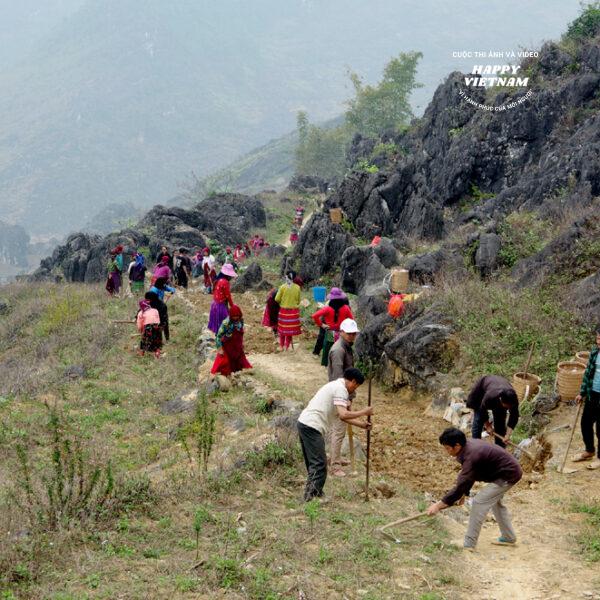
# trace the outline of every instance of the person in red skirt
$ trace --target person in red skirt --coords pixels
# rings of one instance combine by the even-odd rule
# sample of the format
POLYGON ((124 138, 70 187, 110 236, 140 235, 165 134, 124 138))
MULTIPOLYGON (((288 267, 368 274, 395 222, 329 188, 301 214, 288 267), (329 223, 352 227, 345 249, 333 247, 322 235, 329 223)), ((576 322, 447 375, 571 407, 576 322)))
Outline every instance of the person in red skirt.
POLYGON ((277 341, 277 332, 279 311, 280 309, 279 305, 275 300, 276 295, 278 290, 274 287, 269 293, 267 297, 264 313, 263 314, 262 325, 272 330, 272 331, 277 341))
POLYGON ((289 271, 285 277, 285 282, 279 289, 275 297, 275 301, 279 304, 280 308, 278 318, 278 330, 280 351, 289 349, 293 337, 301 334, 300 311, 299 309, 300 305, 302 280, 296 276, 295 271, 289 271))
POLYGON ((212 375, 220 374, 227 376, 234 372, 252 368, 246 357, 243 346, 244 324, 242 310, 236 305, 232 305, 229 311, 229 317, 223 321, 216 336, 217 355, 213 364, 211 371, 212 375))

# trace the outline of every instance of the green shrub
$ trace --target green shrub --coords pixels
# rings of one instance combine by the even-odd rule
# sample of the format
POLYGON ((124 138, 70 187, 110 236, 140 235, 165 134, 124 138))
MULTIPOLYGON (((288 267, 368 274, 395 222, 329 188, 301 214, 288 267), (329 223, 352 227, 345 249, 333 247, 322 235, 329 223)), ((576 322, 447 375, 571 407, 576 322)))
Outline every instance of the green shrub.
POLYGON ((518 261, 533 255, 542 250, 552 234, 553 229, 550 223, 539 218, 538 214, 531 212, 515 212, 508 216, 499 228, 499 234, 501 238, 501 247, 499 253, 499 261, 502 266, 512 268, 518 261))
POLYGON ((297 116, 298 143, 296 147, 295 173, 299 174, 317 176, 326 180, 330 180, 342 177, 346 170, 346 150, 351 138, 351 133, 347 127, 343 125, 332 128, 322 128, 309 123, 307 114, 301 110, 297 116))
POLYGON ((360 171, 371 174, 379 172, 379 167, 370 163, 368 160, 363 159, 356 164, 354 168, 358 171, 360 171))
POLYGON ((283 444, 280 440, 269 441, 262 450, 255 450, 248 453, 246 459, 246 464, 249 469, 259 474, 261 474, 268 470, 284 466, 294 466, 297 462, 299 458, 299 451, 296 445, 283 444))
POLYGON ((229 589, 239 584, 243 577, 242 569, 240 561, 232 558, 219 557, 214 560, 212 565, 218 576, 219 580, 219 584, 222 588, 229 589))
POLYGON ((575 503, 572 508, 573 512, 583 513, 588 515, 587 522, 587 529, 578 536, 578 541, 586 559, 592 562, 600 562, 600 504, 591 504, 575 503))
POLYGON ((35 333, 40 337, 46 337, 53 334, 62 332, 66 329, 75 325, 90 308, 90 304, 88 299, 83 297, 82 293, 76 293, 72 287, 64 298, 57 299, 47 307, 38 322, 35 328, 35 333))
POLYGON ((564 38, 577 41, 587 38, 594 37, 600 30, 600 2, 595 1, 589 3, 583 7, 582 12, 575 20, 570 23, 564 38))
POLYGON ((371 154, 371 160, 381 157, 388 159, 394 157, 398 155, 400 151, 399 147, 393 142, 384 143, 380 142, 375 145, 371 154))
POLYGON ((563 305, 561 288, 552 287, 511 290, 504 281, 484 282, 474 277, 456 284, 450 284, 440 293, 439 300, 455 322, 460 343, 460 360, 456 366, 464 376, 467 369, 475 375, 488 374, 499 374, 510 378, 516 371, 521 371, 532 342, 537 342, 530 369, 549 383, 554 382, 556 363, 573 355, 575 351, 587 346, 589 334, 576 319, 571 310, 563 305))
POLYGON ((191 455, 188 443, 188 438, 191 437, 194 441, 196 452, 198 468, 205 474, 208 468, 208 462, 214 442, 215 414, 210 410, 207 395, 203 392, 198 394, 198 402, 196 408, 195 416, 192 422, 180 430, 179 437, 191 461, 191 455))
POLYGON ((119 481, 115 480, 110 462, 105 467, 91 463, 78 438, 66 435, 64 423, 57 411, 47 405, 50 417, 47 426, 49 437, 48 446, 51 452, 50 459, 36 458, 38 468, 35 472, 31 466, 32 460, 24 445, 17 444, 16 449, 18 464, 16 483, 9 497, 28 519, 31 527, 54 530, 67 527, 74 523, 82 524, 115 516, 127 510, 149 504, 153 499, 147 478, 119 481))
POLYGON ((397 130, 408 123, 412 117, 412 112, 410 104, 410 96, 413 90, 423 86, 415 81, 418 62, 424 56, 419 52, 400 53, 385 66, 382 79, 377 86, 365 85, 356 73, 350 73, 350 78, 354 87, 355 97, 348 102, 348 110, 346 114, 346 121, 352 130, 371 137, 376 137, 386 130, 397 130))

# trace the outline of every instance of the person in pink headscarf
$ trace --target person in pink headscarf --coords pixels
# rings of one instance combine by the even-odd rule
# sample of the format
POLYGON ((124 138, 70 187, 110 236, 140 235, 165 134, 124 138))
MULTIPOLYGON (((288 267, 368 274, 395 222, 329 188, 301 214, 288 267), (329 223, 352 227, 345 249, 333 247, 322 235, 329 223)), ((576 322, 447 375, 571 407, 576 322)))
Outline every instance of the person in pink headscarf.
POLYGON ((222 266, 219 274, 216 278, 213 289, 213 301, 210 308, 208 327, 216 335, 222 323, 229 315, 228 307, 234 306, 233 300, 231 295, 229 282, 237 276, 232 264, 227 263, 222 266))
POLYGON ((137 328, 141 336, 139 355, 143 356, 147 352, 154 352, 156 359, 160 358, 162 343, 162 332, 160 324, 160 317, 157 309, 151 307, 150 301, 144 299, 139 302, 139 310, 137 314, 136 323, 137 328))
POLYGON ((159 263, 154 267, 153 274, 151 282, 152 286, 158 279, 164 279, 169 283, 172 277, 172 272, 169 266, 169 256, 163 256, 160 263, 159 263))

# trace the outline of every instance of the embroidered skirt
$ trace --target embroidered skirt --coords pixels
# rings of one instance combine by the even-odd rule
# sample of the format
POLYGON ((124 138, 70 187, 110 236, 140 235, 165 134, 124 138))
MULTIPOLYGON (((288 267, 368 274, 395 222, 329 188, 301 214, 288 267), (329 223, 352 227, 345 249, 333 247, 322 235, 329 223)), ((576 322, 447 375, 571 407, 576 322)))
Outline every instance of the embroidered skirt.
POLYGON ((280 307, 278 319, 278 334, 286 336, 296 336, 301 334, 300 312, 298 308, 289 309, 281 308, 280 307))

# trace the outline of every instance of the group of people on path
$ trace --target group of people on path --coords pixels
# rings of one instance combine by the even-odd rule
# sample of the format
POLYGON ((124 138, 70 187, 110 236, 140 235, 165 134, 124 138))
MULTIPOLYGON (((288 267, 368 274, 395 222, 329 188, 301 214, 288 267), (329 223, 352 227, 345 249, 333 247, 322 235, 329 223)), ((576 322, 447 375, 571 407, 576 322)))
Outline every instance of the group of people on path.
MULTIPOLYGON (((432 503, 427 512, 432 516, 447 507, 464 502, 476 482, 488 483, 472 497, 469 521, 463 544, 466 551, 475 549, 486 514, 491 510, 500 529, 500 536, 494 543, 513 546, 517 539, 508 510, 503 501, 506 494, 523 477, 519 462, 504 448, 519 421, 519 398, 509 381, 497 375, 487 375, 480 378, 471 389, 465 405, 473 411, 470 440, 458 428, 446 428, 438 438, 446 453, 462 465, 455 485, 440 501, 432 503), (481 440, 483 430, 494 437, 494 444, 481 440)), ((371 429, 370 417, 375 413, 371 407, 353 411, 352 406, 357 390, 365 381, 363 373, 354 366, 353 346, 359 331, 344 291, 334 287, 330 292, 327 305, 314 312, 311 318, 320 330, 313 353, 323 355, 322 364, 327 367, 328 382, 316 392, 298 418, 298 433, 307 472, 304 501, 323 497, 329 462, 334 476, 345 477, 341 448, 349 426, 371 429), (326 449, 329 444, 329 461, 326 449)), ((206 248, 202 260, 207 269, 213 300, 210 308, 208 328, 215 334, 217 355, 210 373, 226 375, 252 367, 244 352, 244 323, 242 309, 233 302, 229 282, 238 276, 232 263, 225 263, 217 275, 214 271, 215 261, 206 248)), ((136 324, 141 334, 140 353, 153 352, 160 357, 163 336, 169 340, 168 313, 164 299, 165 292, 174 293, 170 271, 179 267, 163 247, 153 274, 150 289, 139 302, 136 324)), ((591 351, 577 402, 585 402, 580 426, 586 450, 573 457, 574 461, 590 461, 590 468, 600 468, 600 325, 596 330, 596 347, 591 351)), ((281 286, 269 292, 262 323, 272 330, 278 341, 280 351, 289 350, 293 338, 301 333, 300 308, 302 281, 294 271, 288 271, 281 286)), ((123 246, 118 246, 111 251, 107 289, 111 293, 119 293, 123 261, 123 246)), ((143 254, 135 252, 128 269, 132 292, 143 293, 146 267, 143 254)), ((180 263, 187 274, 188 265, 184 259, 180 263)), ((176 256, 185 258, 185 252, 180 251, 176 256)))
MULTIPOLYGON (((476 482, 487 483, 470 500, 469 520, 463 543, 464 550, 474 551, 488 512, 492 512, 500 530, 500 536, 492 543, 503 546, 515 546, 517 539, 509 512, 504 503, 504 496, 522 479, 523 471, 517 459, 504 448, 519 421, 519 399, 510 382, 501 376, 488 375, 479 379, 472 388, 467 400, 467 406, 473 410, 472 436, 469 440, 462 431, 453 427, 445 429, 439 437, 439 442, 447 454, 457 460, 461 466, 455 485, 441 500, 431 504, 426 512, 431 516, 450 506, 464 504, 476 482), (494 439, 494 445, 481 439, 484 428, 494 439)), ((337 462, 337 440, 342 439, 348 423, 369 430, 371 424, 358 419, 374 414, 371 407, 358 412, 350 410, 353 395, 364 380, 362 373, 353 367, 352 346, 355 337, 349 339, 344 334, 346 320, 341 327, 341 337, 330 350, 329 382, 318 390, 298 419, 298 431, 307 470, 307 480, 304 492, 305 501, 322 497, 327 474, 325 440, 329 435, 331 463, 337 462), (343 375, 332 380, 342 367, 343 375)), ((574 461, 590 460, 590 469, 600 468, 600 324, 596 329, 596 346, 590 353, 579 395, 575 401, 585 403, 581 421, 581 429, 585 450, 573 457, 574 461)))

